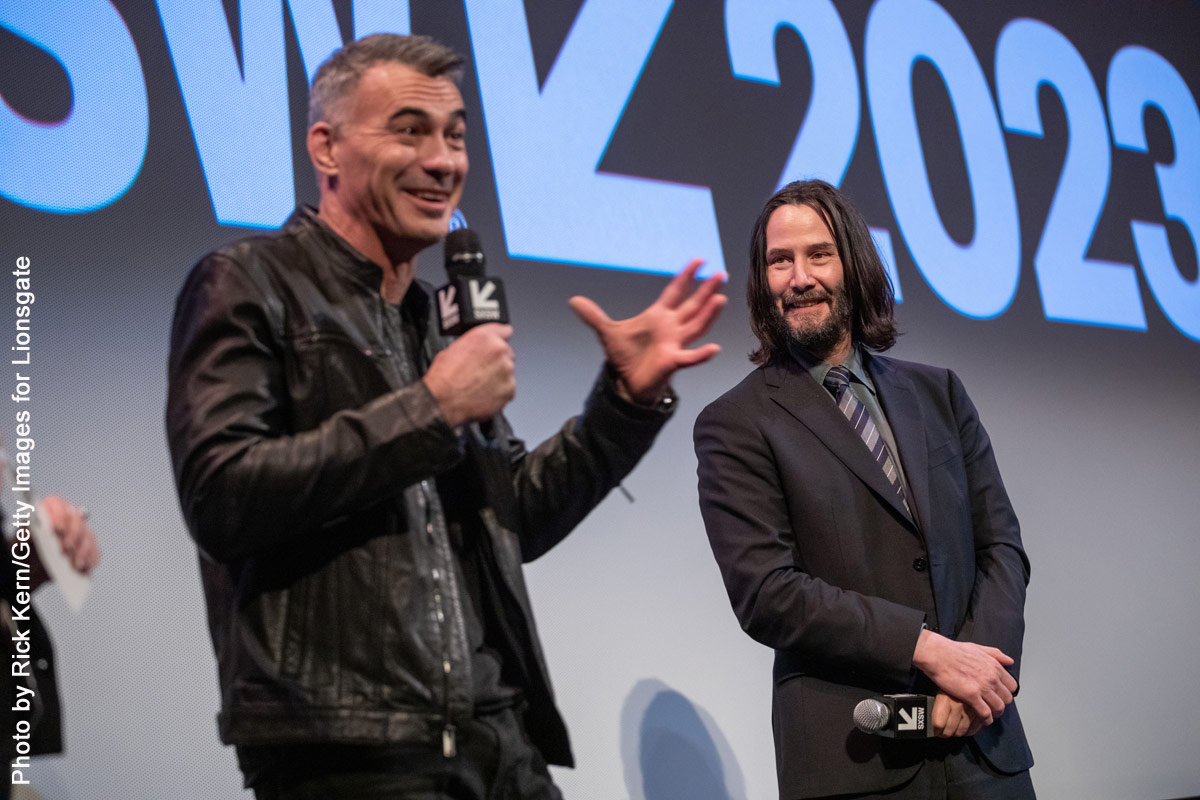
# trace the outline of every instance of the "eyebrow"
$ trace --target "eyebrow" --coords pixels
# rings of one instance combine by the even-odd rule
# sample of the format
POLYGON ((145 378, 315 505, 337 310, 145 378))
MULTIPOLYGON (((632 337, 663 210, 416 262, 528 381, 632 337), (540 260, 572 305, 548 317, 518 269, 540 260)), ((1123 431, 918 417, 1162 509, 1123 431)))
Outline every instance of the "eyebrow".
MULTIPOLYGON (((406 116, 414 116, 426 120, 431 119, 431 115, 425 109, 418 107, 402 107, 393 113, 388 119, 389 123, 406 116)), ((458 108, 450 114, 450 123, 454 124, 460 121, 465 122, 467 118, 466 110, 463 108, 458 108)))
MULTIPOLYGON (((821 250, 832 250, 837 253, 836 247, 832 241, 824 241, 810 244, 803 248, 806 255, 821 250)), ((769 262, 780 256, 794 257, 794 252, 792 248, 772 248, 766 252, 766 260, 769 262)))

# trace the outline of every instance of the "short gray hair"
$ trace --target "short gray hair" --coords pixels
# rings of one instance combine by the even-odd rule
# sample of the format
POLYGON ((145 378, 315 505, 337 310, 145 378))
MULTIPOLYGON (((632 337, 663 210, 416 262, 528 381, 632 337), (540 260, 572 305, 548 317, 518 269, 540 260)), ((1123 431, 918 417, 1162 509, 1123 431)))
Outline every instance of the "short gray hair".
POLYGON ((427 36, 377 33, 346 45, 332 54, 317 70, 310 90, 308 127, 319 121, 327 121, 337 125, 330 117, 330 112, 342 101, 354 92, 361 77, 374 64, 382 62, 398 62, 432 78, 446 77, 457 83, 461 79, 464 60, 457 52, 427 36))

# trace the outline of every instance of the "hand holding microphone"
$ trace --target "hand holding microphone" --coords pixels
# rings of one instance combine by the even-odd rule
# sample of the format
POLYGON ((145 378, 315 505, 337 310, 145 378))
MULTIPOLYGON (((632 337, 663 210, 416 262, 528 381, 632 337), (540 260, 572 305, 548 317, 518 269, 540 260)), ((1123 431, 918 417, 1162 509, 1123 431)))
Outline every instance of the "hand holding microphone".
POLYGON ((508 340, 512 334, 512 326, 497 324, 484 324, 472 328, 435 356, 423 380, 438 404, 447 423, 454 428, 464 424, 489 420, 496 416, 515 395, 514 355, 508 340))
POLYGON ((933 731, 932 735, 947 738, 967 736, 973 736, 984 727, 983 720, 971 714, 963 703, 944 693, 940 693, 934 699, 931 715, 933 731))
POLYGON ((984 726, 982 720, 970 714, 963 703, 944 693, 933 696, 910 694, 882 695, 865 699, 856 705, 853 717, 855 724, 862 732, 889 738, 947 738, 972 736, 984 726))
POLYGON ((437 291, 439 325, 443 334, 459 337, 435 356, 423 379, 438 404, 443 416, 451 427, 491 420, 515 395, 514 353, 508 341, 514 332, 508 320, 502 281, 484 276, 485 260, 478 235, 466 228, 452 231, 445 241, 445 259, 449 282, 437 291))

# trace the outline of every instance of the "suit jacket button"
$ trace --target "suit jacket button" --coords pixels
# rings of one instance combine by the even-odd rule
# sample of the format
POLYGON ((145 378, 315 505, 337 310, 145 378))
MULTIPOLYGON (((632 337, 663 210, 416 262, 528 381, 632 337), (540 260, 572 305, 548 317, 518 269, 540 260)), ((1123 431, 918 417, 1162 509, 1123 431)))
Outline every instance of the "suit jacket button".
POLYGON ((919 557, 913 560, 912 566, 915 571, 921 572, 926 570, 928 565, 926 559, 919 557))

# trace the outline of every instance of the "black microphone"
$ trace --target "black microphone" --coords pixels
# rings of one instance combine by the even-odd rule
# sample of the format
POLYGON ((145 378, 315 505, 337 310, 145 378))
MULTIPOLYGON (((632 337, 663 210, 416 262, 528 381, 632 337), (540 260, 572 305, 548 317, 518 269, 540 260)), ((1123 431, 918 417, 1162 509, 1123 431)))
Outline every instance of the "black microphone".
POLYGON ((853 714, 854 724, 865 733, 899 739, 920 739, 932 737, 931 718, 933 697, 917 694, 888 694, 865 699, 858 703, 853 714))
POLYGON ((450 281, 436 292, 440 332, 444 335, 457 336, 478 325, 491 322, 505 323, 509 321, 503 283, 497 278, 483 275, 486 262, 478 233, 466 228, 459 228, 449 233, 444 243, 445 265, 450 281))

